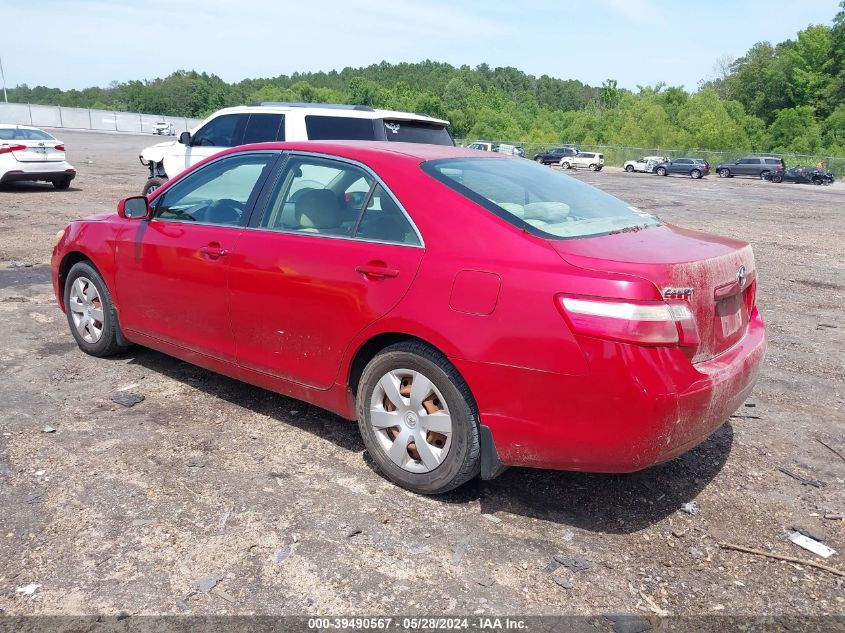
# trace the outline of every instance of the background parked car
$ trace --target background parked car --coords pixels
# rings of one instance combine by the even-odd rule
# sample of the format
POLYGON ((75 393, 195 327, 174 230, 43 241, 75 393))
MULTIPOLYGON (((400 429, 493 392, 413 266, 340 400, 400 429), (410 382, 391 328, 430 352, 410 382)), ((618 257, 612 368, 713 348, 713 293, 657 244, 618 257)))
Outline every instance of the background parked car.
POLYGON ((834 177, 831 171, 810 166, 797 166, 787 170, 767 172, 763 178, 775 183, 788 182, 798 184, 805 184, 826 185, 834 183, 834 177))
POLYGON ((149 177, 142 190, 142 194, 147 195, 187 168, 227 148, 253 143, 278 141, 331 140, 379 140, 447 145, 454 146, 454 141, 448 129, 449 122, 419 114, 382 110, 360 105, 271 102, 261 102, 246 106, 238 106, 219 110, 206 119, 190 132, 183 132, 176 141, 166 141, 144 149, 139 156, 140 161, 149 171, 149 177))
POLYGON ((761 157, 743 157, 732 163, 721 163, 717 165, 716 172, 720 177, 725 178, 737 176, 746 176, 764 179, 766 174, 775 171, 783 171, 785 168, 785 164, 782 158, 769 156, 761 157))
POLYGON ((27 126, 0 124, 0 184, 16 181, 38 181, 51 182, 56 189, 67 190, 76 175, 74 167, 67 162, 64 143, 39 128, 27 126))
POLYGON ((153 134, 158 135, 175 136, 175 129, 174 125, 170 122, 158 122, 153 125, 153 134))
POLYGON ((623 166, 626 172, 643 172, 652 173, 656 165, 664 162, 668 162, 670 158, 663 156, 646 156, 639 159, 626 161, 623 166))
POLYGON ((574 146, 562 146, 538 153, 532 159, 543 164, 560 164, 561 159, 565 157, 577 155, 578 151, 574 146))
POLYGON ((592 171, 600 171, 604 165, 604 159, 603 154, 599 153, 585 152, 579 152, 574 156, 565 157, 560 160, 560 166, 565 169, 582 168, 586 168, 592 171))
POLYGON ((483 141, 475 141, 467 146, 468 149, 483 151, 491 151, 507 155, 524 156, 524 151, 517 147, 516 146, 504 143, 498 143, 483 141))
POLYGON ((687 175, 694 179, 699 179, 709 174, 709 164, 704 159, 688 158, 678 158, 669 161, 660 163, 655 166, 654 171, 657 175, 664 176, 671 174, 680 174, 687 175))

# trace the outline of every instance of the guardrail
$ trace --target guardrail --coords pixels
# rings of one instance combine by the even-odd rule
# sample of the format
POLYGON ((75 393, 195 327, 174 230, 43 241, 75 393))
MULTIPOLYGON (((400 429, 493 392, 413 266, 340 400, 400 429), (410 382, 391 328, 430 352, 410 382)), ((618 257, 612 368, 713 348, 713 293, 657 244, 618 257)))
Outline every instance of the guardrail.
POLYGON ((0 123, 42 127, 138 133, 153 133, 154 124, 165 122, 172 124, 175 135, 193 128, 201 121, 195 119, 104 110, 30 104, 4 103, 0 101, 0 123))

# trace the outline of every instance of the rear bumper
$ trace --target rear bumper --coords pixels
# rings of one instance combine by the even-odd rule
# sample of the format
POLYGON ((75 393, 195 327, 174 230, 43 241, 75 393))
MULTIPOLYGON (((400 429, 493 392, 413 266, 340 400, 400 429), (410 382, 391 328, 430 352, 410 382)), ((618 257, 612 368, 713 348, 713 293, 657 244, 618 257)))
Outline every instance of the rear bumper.
POLYGON ((0 183, 16 182, 21 181, 50 181, 68 178, 72 180, 76 177, 76 171, 66 162, 60 163, 35 163, 32 167, 23 162, 23 168, 19 169, 13 169, 6 172, 0 177, 0 183))
POLYGON ((458 360, 452 360, 468 382, 478 404, 482 424, 488 426, 501 461, 508 465, 594 472, 632 472, 672 459, 699 444, 720 427, 748 396, 757 380, 766 349, 765 328, 756 309, 745 337, 733 347, 712 360, 692 365, 679 349, 642 347, 589 339, 580 341, 590 364, 589 376, 572 376, 458 360))

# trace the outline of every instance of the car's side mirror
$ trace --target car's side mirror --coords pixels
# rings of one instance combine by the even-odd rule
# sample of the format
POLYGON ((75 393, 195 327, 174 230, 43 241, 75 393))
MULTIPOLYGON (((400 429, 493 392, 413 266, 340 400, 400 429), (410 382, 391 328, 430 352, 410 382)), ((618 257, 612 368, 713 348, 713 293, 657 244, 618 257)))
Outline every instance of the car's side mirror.
POLYGON ((144 196, 133 196, 121 200, 118 204, 118 212, 119 216, 128 219, 144 219, 150 217, 150 209, 148 199, 144 196))
POLYGON ((191 145, 191 135, 189 131, 185 131, 180 134, 178 141, 180 143, 189 146, 191 145))

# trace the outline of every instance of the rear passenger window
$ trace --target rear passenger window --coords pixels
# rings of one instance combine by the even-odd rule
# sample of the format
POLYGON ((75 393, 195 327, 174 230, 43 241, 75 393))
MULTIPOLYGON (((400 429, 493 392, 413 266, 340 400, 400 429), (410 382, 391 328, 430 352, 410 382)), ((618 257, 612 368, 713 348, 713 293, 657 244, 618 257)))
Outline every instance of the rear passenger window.
POLYGON ((420 240, 413 227, 392 197, 385 191, 381 185, 377 185, 374 190, 357 228, 354 237, 379 241, 416 245, 420 245, 420 240))
POLYGON ((284 115, 280 114, 266 114, 262 113, 256 114, 254 113, 250 115, 246 126, 241 144, 281 141, 285 141, 284 119, 284 115))
POLYGON ((309 140, 375 140, 375 133, 372 119, 310 115, 306 115, 305 119, 307 135, 309 140))

